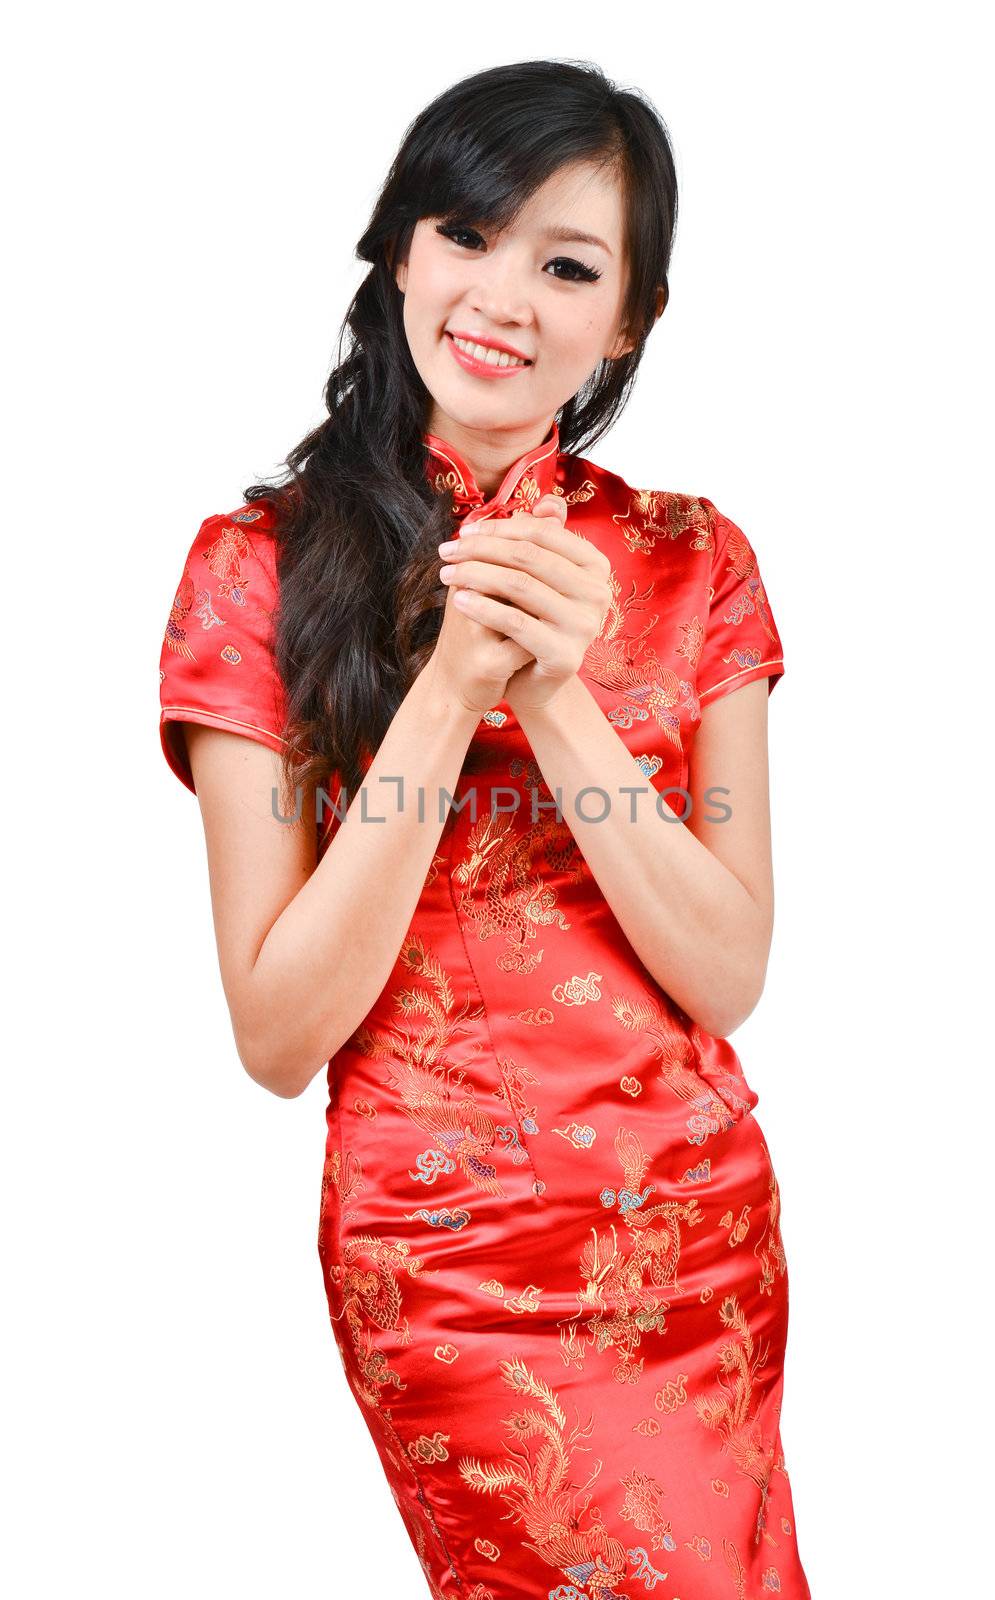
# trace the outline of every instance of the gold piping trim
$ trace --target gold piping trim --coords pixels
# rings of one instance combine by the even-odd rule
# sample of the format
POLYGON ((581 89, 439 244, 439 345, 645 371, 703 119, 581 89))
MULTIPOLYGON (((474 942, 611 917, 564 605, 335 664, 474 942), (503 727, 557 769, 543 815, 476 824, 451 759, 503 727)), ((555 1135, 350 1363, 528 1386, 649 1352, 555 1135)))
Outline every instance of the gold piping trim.
POLYGON ((210 721, 207 725, 220 723, 264 734, 271 738, 277 739, 279 743, 286 745, 289 741, 265 727, 198 708, 178 705, 168 705, 161 708, 160 724, 170 720, 183 720, 171 713, 181 713, 190 720, 210 721))
MULTIPOLYGON (((531 469, 559 451, 558 433, 553 439, 545 442, 544 446, 535 447, 539 453, 532 457, 527 456, 521 459, 521 466, 515 482, 519 482, 526 471, 531 469)), ((430 452, 448 463, 457 474, 464 490, 468 492, 468 485, 464 474, 458 462, 443 449, 433 445, 425 445, 430 452)))
POLYGON ((430 453, 435 455, 439 458, 448 463, 458 478, 463 491, 468 491, 468 487, 465 480, 464 475, 456 461, 444 451, 433 446, 428 446, 430 453))
POLYGON ((717 683, 702 691, 698 691, 698 697, 700 701, 728 683, 748 673, 757 672, 766 667, 784 664, 783 658, 771 658, 751 666, 745 667, 721 680, 717 683))

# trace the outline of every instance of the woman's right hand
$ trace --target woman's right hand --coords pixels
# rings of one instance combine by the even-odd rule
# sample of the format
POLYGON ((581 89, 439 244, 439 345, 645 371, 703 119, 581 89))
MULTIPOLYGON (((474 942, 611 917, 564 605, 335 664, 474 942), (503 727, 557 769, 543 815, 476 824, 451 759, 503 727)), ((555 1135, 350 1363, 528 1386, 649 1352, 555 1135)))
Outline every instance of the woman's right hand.
POLYGON ((521 667, 534 659, 531 653, 508 638, 470 617, 453 603, 455 590, 449 585, 442 624, 431 660, 431 667, 439 682, 468 709, 483 714, 494 707, 503 697, 509 678, 521 667))

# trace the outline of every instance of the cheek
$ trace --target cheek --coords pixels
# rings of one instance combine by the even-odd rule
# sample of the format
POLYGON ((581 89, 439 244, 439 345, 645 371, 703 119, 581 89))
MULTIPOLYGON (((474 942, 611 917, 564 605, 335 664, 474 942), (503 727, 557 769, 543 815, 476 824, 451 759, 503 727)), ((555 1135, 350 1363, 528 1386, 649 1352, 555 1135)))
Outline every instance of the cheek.
POLYGON ((582 317, 573 316, 565 319, 553 331, 552 347, 556 352, 558 363, 564 370, 586 376, 597 364, 603 351, 606 334, 606 323, 597 315, 587 313, 582 317))
POLYGON ((404 326, 411 348, 426 357, 431 355, 435 347, 444 316, 433 295, 431 282, 422 275, 416 277, 411 273, 408 282, 409 286, 404 298, 403 313, 404 326))
POLYGON ((424 340, 433 338, 446 317, 447 308, 453 294, 452 274, 448 271, 430 242, 419 244, 416 238, 412 243, 409 259, 404 311, 405 326, 409 334, 424 340))

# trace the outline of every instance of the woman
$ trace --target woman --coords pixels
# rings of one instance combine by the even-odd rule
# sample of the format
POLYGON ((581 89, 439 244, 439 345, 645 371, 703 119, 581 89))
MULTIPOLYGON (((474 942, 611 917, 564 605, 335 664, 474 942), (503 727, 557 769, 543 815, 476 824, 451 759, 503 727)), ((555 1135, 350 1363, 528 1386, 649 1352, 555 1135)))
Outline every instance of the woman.
POLYGON ((290 453, 283 485, 252 484, 240 509, 206 519, 188 553, 161 658, 163 752, 202 805, 222 976, 241 1060, 252 1077, 280 1096, 297 1096, 327 1062, 327 1142, 318 1243, 339 1354, 434 1597, 623 1597, 658 1587, 669 1596, 807 1596, 779 1430, 788 1293, 776 1181, 749 1087, 727 1036, 761 994, 773 925, 766 732, 767 697, 783 670, 780 642, 750 542, 706 497, 630 486, 577 451, 602 435, 624 404, 650 331, 666 305, 677 188, 668 133, 652 106, 590 67, 537 60, 484 71, 441 94, 409 128, 357 253, 372 266, 349 311, 326 397, 329 418, 290 453))

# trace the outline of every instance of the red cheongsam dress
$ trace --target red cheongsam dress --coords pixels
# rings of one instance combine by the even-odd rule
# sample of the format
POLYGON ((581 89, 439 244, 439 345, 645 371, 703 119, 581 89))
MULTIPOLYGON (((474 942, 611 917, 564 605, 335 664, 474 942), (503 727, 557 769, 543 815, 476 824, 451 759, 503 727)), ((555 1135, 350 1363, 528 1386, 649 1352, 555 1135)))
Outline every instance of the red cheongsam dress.
MULTIPOLYGON (((506 701, 482 715, 419 900, 387 984, 368 1015, 327 1064, 327 1139, 317 1246, 338 1353, 433 1596, 482 1600, 719 1600, 808 1599, 779 1427, 788 1318, 788 1283, 777 1180, 736 1050, 692 1020, 639 961, 594 879, 506 701)), ((760 677, 772 688, 783 671, 781 643, 750 540, 705 497, 637 488, 589 460, 560 450, 555 423, 545 441, 514 462, 493 497, 482 496, 465 459, 441 437, 424 435, 426 472, 437 488, 453 488, 462 528, 531 507, 546 490, 564 497, 568 525, 610 557, 612 604, 580 674, 642 775, 680 816, 702 707, 760 677)), ((189 550, 168 620, 161 656, 161 742, 170 767, 194 788, 174 722, 206 722, 281 749, 284 700, 270 645, 278 596, 272 511, 263 500, 205 520, 189 550)), ((342 824, 333 807, 318 828, 319 856, 342 824)))

